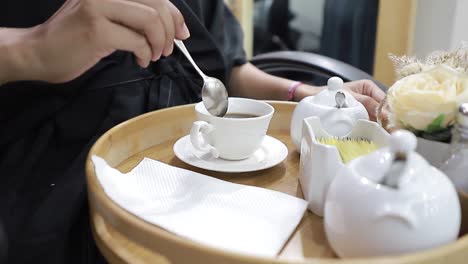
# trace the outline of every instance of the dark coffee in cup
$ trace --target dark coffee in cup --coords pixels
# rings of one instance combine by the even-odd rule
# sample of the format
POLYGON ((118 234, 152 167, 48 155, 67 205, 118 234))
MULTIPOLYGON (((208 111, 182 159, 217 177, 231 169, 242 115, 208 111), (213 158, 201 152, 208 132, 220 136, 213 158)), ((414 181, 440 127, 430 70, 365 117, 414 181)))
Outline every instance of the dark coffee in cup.
POLYGON ((228 113, 223 117, 228 118, 252 118, 259 117, 259 115, 252 114, 246 113, 228 113))

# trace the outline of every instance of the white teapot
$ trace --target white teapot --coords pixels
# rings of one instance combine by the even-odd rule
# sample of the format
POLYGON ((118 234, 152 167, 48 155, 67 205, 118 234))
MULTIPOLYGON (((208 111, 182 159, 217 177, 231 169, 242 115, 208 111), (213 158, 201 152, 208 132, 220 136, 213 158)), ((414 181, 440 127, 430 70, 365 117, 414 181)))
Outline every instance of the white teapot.
POLYGON ((300 101, 293 112, 290 131, 292 140, 298 150, 300 150, 300 144, 302 136, 302 124, 304 118, 312 116, 317 116, 320 120, 327 133, 333 136, 341 137, 347 135, 352 129, 356 121, 360 119, 370 119, 364 106, 360 103, 349 93, 343 90, 343 81, 338 77, 333 77, 328 80, 327 88, 316 95, 307 97, 300 101))
POLYGON ((416 137, 408 131, 397 131, 390 137, 390 146, 351 161, 345 169, 341 170, 329 186, 326 199, 324 213, 324 219, 326 234, 331 246, 340 257, 366 257, 401 254, 435 247, 456 240, 459 232, 461 216, 459 201, 454 187, 446 175, 432 166, 415 151, 416 145, 416 137))

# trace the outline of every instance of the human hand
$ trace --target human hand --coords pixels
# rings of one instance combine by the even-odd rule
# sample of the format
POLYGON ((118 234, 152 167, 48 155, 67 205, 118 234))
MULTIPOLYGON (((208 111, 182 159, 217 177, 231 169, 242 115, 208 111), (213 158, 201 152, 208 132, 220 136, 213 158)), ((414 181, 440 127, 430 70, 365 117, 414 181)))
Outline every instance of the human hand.
POLYGON ((376 121, 376 116, 378 107, 385 97, 385 93, 373 82, 369 80, 360 80, 344 83, 344 89, 348 90, 360 103, 362 103, 367 110, 369 114, 369 116, 372 121, 376 121))
MULTIPOLYGON (((17 64, 25 66, 14 74, 15 79, 7 81, 22 80, 41 80, 55 83, 69 81, 79 76, 94 65, 101 59, 118 50, 122 50, 134 53, 140 67, 147 67, 150 62, 158 60, 161 55, 167 56, 173 52, 173 38, 186 39, 190 35, 180 11, 168 0, 68 0, 49 20, 42 24, 32 28, 19 32, 12 32, 13 29, 4 30, 3 36, 7 33, 8 43, 15 42, 23 49, 19 52, 15 50, 17 60, 22 60, 17 64), (12 36, 18 37, 12 40, 12 36), (18 72, 23 72, 20 76, 18 72)), ((2 41, 2 31, 0 31, 0 45, 2 41)))

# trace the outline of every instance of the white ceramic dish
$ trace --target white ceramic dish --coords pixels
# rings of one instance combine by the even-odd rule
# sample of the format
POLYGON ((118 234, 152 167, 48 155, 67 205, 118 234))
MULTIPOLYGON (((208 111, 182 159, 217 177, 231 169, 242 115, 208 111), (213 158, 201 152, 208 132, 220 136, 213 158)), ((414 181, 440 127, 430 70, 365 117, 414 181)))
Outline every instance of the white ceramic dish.
POLYGON ((365 257, 397 255, 436 247, 456 240, 459 232, 461 216, 458 196, 450 180, 441 172, 432 166, 418 154, 414 150, 416 146, 416 139, 413 134, 406 132, 414 139, 408 140, 403 140, 395 147, 393 134, 390 148, 383 148, 368 155, 352 160, 345 169, 341 169, 330 185, 327 193, 324 218, 326 234, 331 246, 340 257, 365 257), (403 155, 399 153, 405 153, 406 161, 399 161, 397 167, 392 167, 395 155, 403 155), (389 178, 393 184, 388 185, 381 182, 388 182, 389 178), (403 151, 394 149, 410 149, 403 151))
POLYGON ((370 120, 367 111, 363 105, 359 102, 349 93, 343 89, 343 81, 337 77, 333 77, 328 80, 328 89, 326 89, 314 96, 310 96, 303 99, 296 107, 292 115, 290 133, 292 140, 299 152, 300 148, 300 145, 302 137, 302 126, 304 118, 315 116, 319 118, 323 126, 323 128, 329 135, 341 137, 350 133, 355 124, 358 119, 370 120), (346 107, 337 108, 337 103, 338 104, 337 93, 341 93, 344 97, 346 107))
MULTIPOLYGON (((329 185, 340 169, 344 168, 345 166, 336 147, 321 144, 316 141, 316 138, 326 138, 333 137, 323 127, 319 117, 310 117, 303 120, 303 136, 300 153, 300 170, 299 178, 304 197, 308 202, 308 208, 317 215, 323 216, 323 211, 327 189, 329 185)), ((365 120, 357 120, 355 125, 349 133, 344 137, 353 138, 358 138, 370 140, 379 146, 387 146, 389 134, 381 127, 377 123, 365 120)))
POLYGON ((204 169, 222 172, 246 172, 262 170, 275 166, 282 162, 288 155, 288 149, 281 141, 269 136, 265 136, 259 149, 252 154, 249 158, 241 160, 227 160, 213 157, 211 153, 202 152, 195 150, 190 141, 190 136, 185 136, 178 140, 174 145, 173 149, 176 156, 181 160, 193 166, 204 169))

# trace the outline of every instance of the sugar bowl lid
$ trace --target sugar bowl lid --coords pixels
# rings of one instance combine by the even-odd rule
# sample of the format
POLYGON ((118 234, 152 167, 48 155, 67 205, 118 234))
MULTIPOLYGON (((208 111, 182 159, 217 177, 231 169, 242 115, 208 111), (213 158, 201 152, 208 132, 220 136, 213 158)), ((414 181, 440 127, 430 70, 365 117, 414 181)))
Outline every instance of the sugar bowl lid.
POLYGON ((339 108, 347 108, 359 106, 359 102, 348 92, 343 89, 343 80, 338 77, 330 77, 327 83, 327 89, 325 89, 316 95, 312 98, 311 103, 324 106, 339 108))

